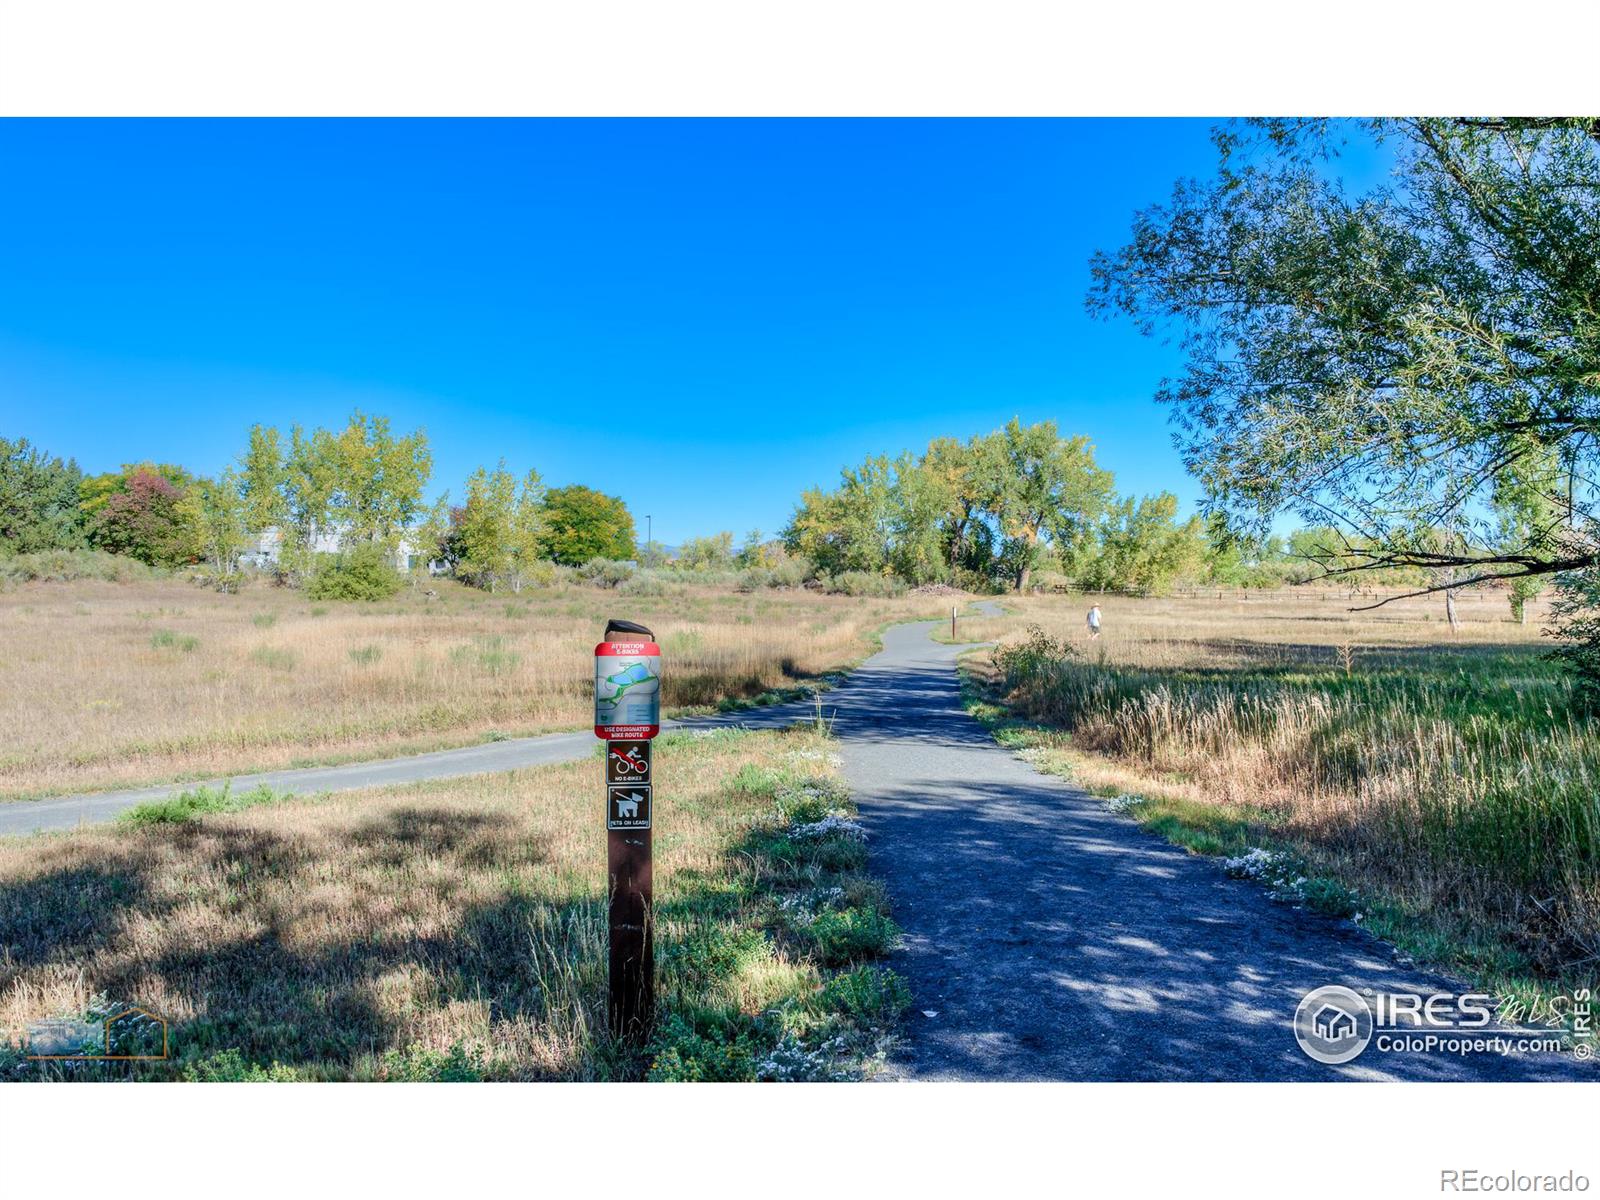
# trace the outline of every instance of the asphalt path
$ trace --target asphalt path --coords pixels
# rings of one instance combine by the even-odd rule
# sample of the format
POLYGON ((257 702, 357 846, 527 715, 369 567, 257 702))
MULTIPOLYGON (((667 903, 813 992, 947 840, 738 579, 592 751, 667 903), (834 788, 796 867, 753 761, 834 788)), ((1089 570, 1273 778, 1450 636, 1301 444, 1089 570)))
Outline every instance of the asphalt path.
MULTIPOLYGON (((578 759, 597 753, 599 742, 589 730, 506 740, 400 758, 246 774, 140 788, 0 804, 0 836, 26 835, 107 821, 140 804, 162 800, 199 787, 248 791, 264 785, 277 791, 309 795, 516 770, 578 759)), ((816 709, 813 701, 797 701, 739 712, 663 723, 664 730, 735 726, 769 728, 814 718, 816 709)))

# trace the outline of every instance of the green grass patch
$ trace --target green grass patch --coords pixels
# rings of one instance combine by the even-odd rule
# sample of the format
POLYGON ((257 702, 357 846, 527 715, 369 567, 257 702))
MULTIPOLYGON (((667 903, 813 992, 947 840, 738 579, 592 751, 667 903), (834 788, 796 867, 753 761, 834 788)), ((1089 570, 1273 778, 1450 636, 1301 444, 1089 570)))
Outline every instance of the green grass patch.
MULTIPOLYGON (((880 963, 900 938, 881 886, 866 873, 865 849, 849 796, 834 777, 808 770, 808 759, 796 755, 781 765, 745 764, 730 776, 724 789, 731 803, 756 804, 764 811, 729 850, 736 869, 730 877, 702 876, 657 917, 663 932, 689 919, 693 930, 682 937, 661 936, 657 957, 670 994, 696 999, 667 1007, 649 1046, 646 1078, 662 1081, 809 1081, 857 1078, 870 1072, 888 1051, 909 998, 904 981, 880 963), (751 989, 761 994, 760 1004, 730 1002, 751 989)), ((831 753, 816 732, 790 734, 813 744, 801 753, 813 757, 831 753)))
POLYGON ((194 821, 207 814, 229 813, 264 804, 275 803, 290 796, 263 785, 249 791, 234 794, 229 787, 214 789, 202 787, 186 791, 168 799, 139 805, 122 814, 119 820, 131 825, 181 824, 194 821))
POLYGON ((198 637, 191 635, 183 635, 169 629, 161 629, 152 634, 150 642, 153 649, 172 649, 185 653, 192 653, 199 645, 198 637))
POLYGON ((488 636, 476 639, 471 643, 455 646, 448 653, 449 660, 456 666, 476 670, 492 676, 507 675, 517 670, 521 663, 521 657, 507 648, 505 639, 499 636, 488 636))
POLYGON ((296 658, 293 652, 287 649, 261 646, 252 651, 250 657, 253 662, 270 670, 282 672, 291 672, 296 664, 296 658))

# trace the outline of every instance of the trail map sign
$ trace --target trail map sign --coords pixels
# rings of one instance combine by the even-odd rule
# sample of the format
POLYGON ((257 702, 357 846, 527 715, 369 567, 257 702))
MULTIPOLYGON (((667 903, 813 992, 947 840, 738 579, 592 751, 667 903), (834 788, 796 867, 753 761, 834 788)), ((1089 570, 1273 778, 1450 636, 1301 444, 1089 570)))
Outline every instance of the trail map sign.
POLYGON ((595 655, 595 735, 609 739, 651 738, 659 734, 660 688, 660 647, 652 641, 608 641, 597 644, 595 655))
POLYGON ((612 1029, 618 1036, 638 1040, 649 1035, 654 1009, 652 858, 652 742, 660 727, 660 651, 649 629, 631 622, 610 621, 595 652, 595 735, 606 740, 604 775, 608 853, 609 935, 609 1016, 612 1029))

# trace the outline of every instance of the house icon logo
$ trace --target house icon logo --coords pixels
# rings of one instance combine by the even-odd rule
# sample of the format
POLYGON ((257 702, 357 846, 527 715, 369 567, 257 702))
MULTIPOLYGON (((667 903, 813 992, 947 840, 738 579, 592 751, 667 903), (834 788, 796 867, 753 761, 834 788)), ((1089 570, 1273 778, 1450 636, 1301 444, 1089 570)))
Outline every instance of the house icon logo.
POLYGON ((1313 1028, 1318 1036, 1330 1042, 1341 1042, 1356 1035, 1356 1023, 1354 1018, 1342 1008, 1332 1004, 1325 1004, 1313 1017, 1313 1028))
POLYGON ((1296 1040, 1308 1057, 1327 1065, 1339 1065, 1353 1060, 1365 1050, 1372 1037, 1374 1021, 1371 1009, 1359 994, 1345 986, 1329 985, 1312 990, 1303 997, 1294 1014, 1293 1024, 1296 1040))

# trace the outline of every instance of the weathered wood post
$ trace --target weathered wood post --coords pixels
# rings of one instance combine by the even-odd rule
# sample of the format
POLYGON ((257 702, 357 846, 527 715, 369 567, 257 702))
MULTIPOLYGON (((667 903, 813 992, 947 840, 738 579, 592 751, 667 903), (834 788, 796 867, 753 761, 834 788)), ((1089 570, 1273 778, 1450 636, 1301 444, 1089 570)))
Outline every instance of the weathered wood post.
POLYGON ((652 740, 659 732, 660 682, 660 650, 648 628, 631 622, 611 620, 596 651, 595 735, 606 740, 604 779, 608 841, 609 946, 609 1024, 616 1036, 637 1041, 648 1036, 654 1017, 652 854, 652 740))

